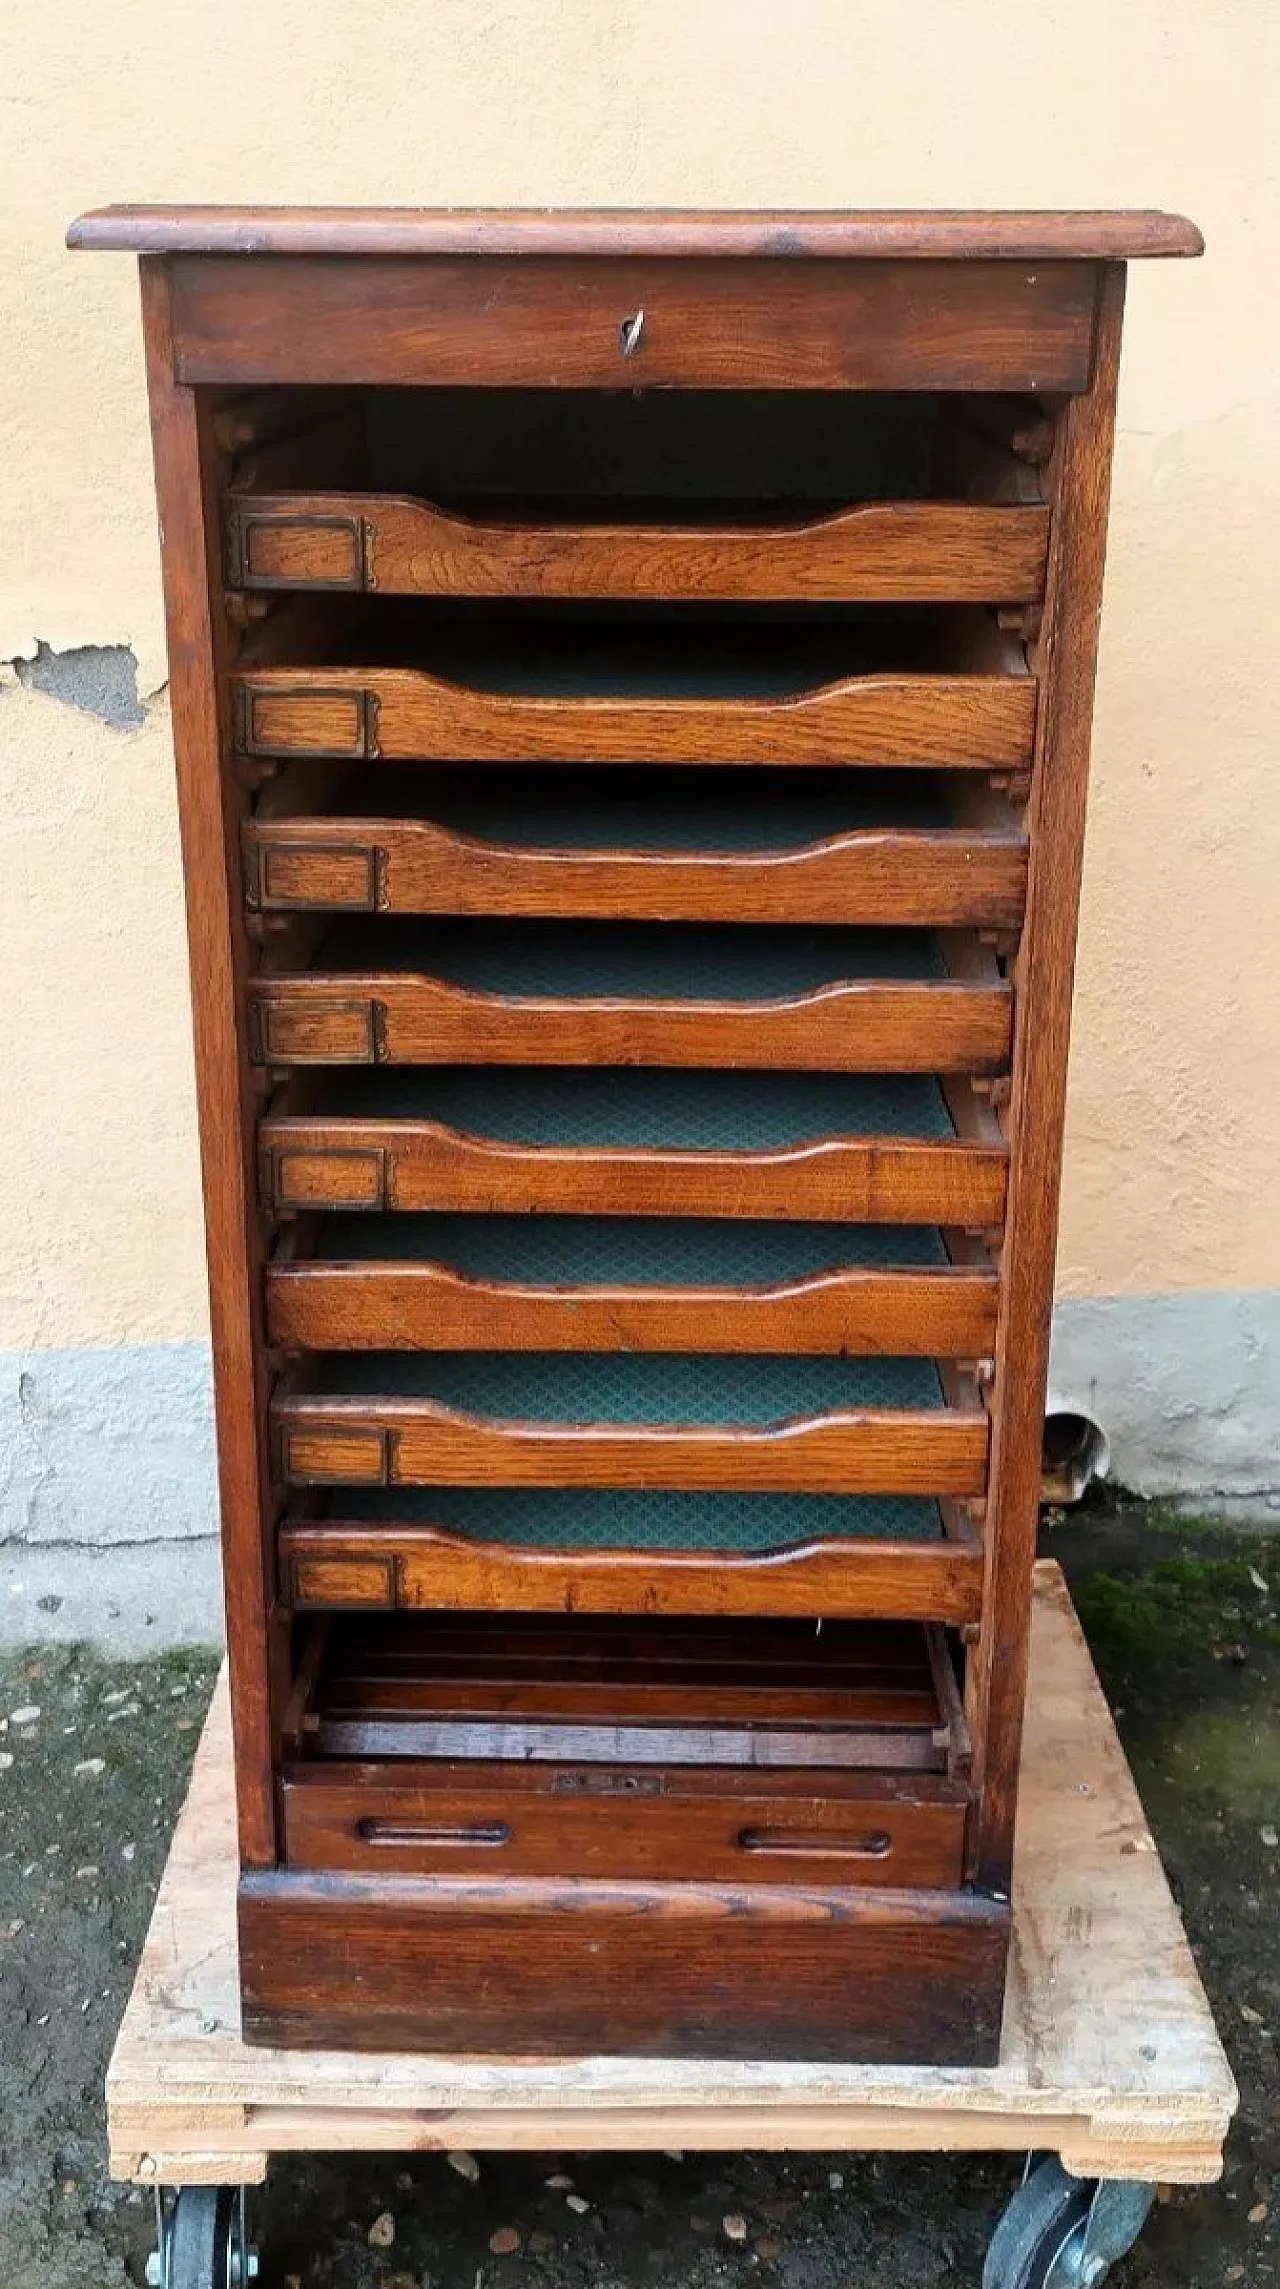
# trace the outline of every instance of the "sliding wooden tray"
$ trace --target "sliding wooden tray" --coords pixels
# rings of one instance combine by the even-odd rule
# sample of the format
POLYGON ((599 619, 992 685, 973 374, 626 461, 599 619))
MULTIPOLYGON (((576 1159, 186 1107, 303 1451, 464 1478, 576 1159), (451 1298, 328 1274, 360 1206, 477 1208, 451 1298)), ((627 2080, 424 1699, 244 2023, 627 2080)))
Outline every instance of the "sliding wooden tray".
POLYGON ((633 1491, 515 1489, 496 1487, 337 1491, 301 1497, 278 1531, 280 1595, 294 1611, 399 1610, 752 1615, 923 1619, 962 1625, 981 1615, 982 1546, 962 1503, 901 1496, 691 1494, 633 1491))
POLYGON ((312 1361, 306 1381, 285 1379, 270 1403, 279 1480, 288 1487, 485 1485, 800 1492, 978 1494, 985 1488, 988 1422, 981 1399, 966 1378, 949 1374, 947 1400, 933 1363, 917 1360, 527 1353, 439 1355, 365 1353, 312 1361))
POLYGON ((1006 1143, 990 1108, 962 1082, 951 1083, 948 1100, 929 1076, 440 1067, 421 1072, 347 1071, 299 1075, 277 1094, 259 1128, 260 1190, 270 1210, 444 1210, 709 1216, 997 1227, 1003 1217, 1008 1159, 1006 1143))
POLYGON ((251 1053, 264 1065, 481 1062, 990 1073, 1007 1063, 1011 1038, 1011 988, 992 956, 971 940, 945 950, 926 933, 826 928, 775 931, 766 927, 457 922, 434 925, 380 918, 336 923, 306 972, 257 975, 249 1004, 251 1053))
POLYGON ((325 1218, 307 1246, 287 1234, 266 1272, 267 1337, 283 1350, 503 1350, 855 1353, 975 1358, 992 1352, 996 1330, 997 1276, 990 1259, 953 1263, 937 1232, 915 1227, 813 1225, 719 1221, 424 1214, 325 1218))
POLYGON ((819 515, 735 516, 729 508, 677 523, 626 521, 618 515, 590 522, 534 512, 458 511, 424 500, 373 492, 233 492, 225 521, 229 585, 253 590, 314 589, 428 596, 727 600, 1018 601, 1038 598, 1043 588, 1049 520, 1045 506, 979 506, 940 500, 857 504, 819 515))
POLYGON ((370 620, 314 639, 302 665, 273 664, 286 635, 267 628, 260 644, 273 663, 256 666, 251 647, 230 677, 235 749, 242 757, 511 763, 927 766, 1004 773, 1030 766, 1038 689, 1016 640, 1000 641, 994 622, 976 608, 814 625, 760 619, 733 624, 535 620, 478 624, 386 603, 370 620))
POLYGON ((1027 843, 1013 813, 994 823, 958 825, 945 799, 913 780, 909 805, 897 784, 866 775, 737 773, 610 775, 564 772, 531 788, 527 772, 443 776, 419 792, 361 771, 336 795, 317 803, 303 767, 296 766, 265 793, 244 835, 246 900, 252 912, 314 910, 707 921, 1017 926, 1025 901, 1027 843))

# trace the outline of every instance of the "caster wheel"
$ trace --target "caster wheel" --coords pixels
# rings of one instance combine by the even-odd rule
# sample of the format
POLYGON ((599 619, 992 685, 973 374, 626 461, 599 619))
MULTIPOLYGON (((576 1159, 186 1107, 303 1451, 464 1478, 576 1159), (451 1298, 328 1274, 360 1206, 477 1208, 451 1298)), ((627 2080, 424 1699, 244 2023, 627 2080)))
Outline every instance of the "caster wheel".
POLYGON ((1002 2214, 990 2241, 983 2271, 982 2289, 1092 2289, 1106 2271, 1105 2262, 1096 2274, 1086 2273, 1084 2261, 1085 2234, 1096 2188, 1094 2181, 1072 2178, 1052 2156, 1033 2168, 1002 2214))
POLYGON ((147 2280, 152 2289, 247 2289, 258 2273, 258 2255, 246 2245, 243 2204, 238 2190, 230 2187, 188 2187, 178 2191, 160 2225, 160 2246, 147 2261, 147 2280))

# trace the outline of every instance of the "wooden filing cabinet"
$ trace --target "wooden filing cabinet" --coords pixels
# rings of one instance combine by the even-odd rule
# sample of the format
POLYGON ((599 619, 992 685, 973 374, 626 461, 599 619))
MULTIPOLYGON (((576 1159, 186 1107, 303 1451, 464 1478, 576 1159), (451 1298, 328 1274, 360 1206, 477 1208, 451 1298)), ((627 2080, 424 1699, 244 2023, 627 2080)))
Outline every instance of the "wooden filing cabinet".
POLYGON ((995 2055, 1003 1990, 1089 727, 1126 261, 1200 251, 1193 227, 1163 214, 697 215, 110 209, 74 224, 71 243, 140 254, 194 990, 239 1815, 241 1983, 249 2038, 354 2045, 983 2062, 995 2055))

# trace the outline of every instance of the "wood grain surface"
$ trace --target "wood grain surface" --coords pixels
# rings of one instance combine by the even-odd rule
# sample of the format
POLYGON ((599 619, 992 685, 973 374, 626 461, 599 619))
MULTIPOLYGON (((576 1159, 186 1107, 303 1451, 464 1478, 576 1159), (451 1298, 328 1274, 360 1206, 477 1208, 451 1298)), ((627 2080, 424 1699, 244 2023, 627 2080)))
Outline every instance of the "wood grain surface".
POLYGON ((930 1776, 902 1777, 889 1789, 880 1775, 678 1770, 647 1775, 648 1787, 609 1794, 605 1784, 626 1775, 569 1774, 578 1787, 566 1790, 563 1775, 527 1766, 417 1766, 389 1778, 381 1767, 297 1768, 282 1785, 286 1857, 290 1865, 362 1873, 600 1877, 609 1880, 660 1879, 676 1865, 693 1881, 956 1887, 960 1880, 964 1819, 962 1795, 929 1795, 930 1776))
POLYGON ((1002 772, 1016 769, 1030 761, 1036 709, 1036 685, 1031 677, 948 674, 855 676, 799 695, 780 698, 565 698, 481 690, 419 670, 400 668, 332 669, 278 667, 234 673, 239 750, 248 756, 499 763, 855 765, 1002 772))
POLYGON ((646 256, 655 254, 823 259, 865 257, 1039 260, 1052 257, 1092 260, 1197 255, 1204 249, 1200 232, 1187 218, 1157 210, 719 209, 525 209, 122 204, 89 211, 68 227, 68 245, 157 253, 184 251, 235 254, 410 254, 646 256))
POLYGON ((986 1356, 995 1337, 997 1289, 996 1272, 974 1268, 879 1270, 850 1266, 765 1285, 544 1284, 465 1277, 446 1263, 328 1261, 321 1250, 312 1260, 276 1262, 265 1273, 268 1339, 284 1350, 523 1349, 580 1351, 869 1353, 967 1358, 986 1356))
POLYGON ((1021 920, 1027 861, 1025 842, 1017 834, 943 828, 864 828, 783 850, 689 852, 523 845, 452 831, 428 819, 309 814, 253 821, 246 830, 246 867, 251 905, 262 912, 312 910, 640 919, 1011 926, 1021 920))
POLYGON ((971 1661, 969 1694, 982 1792, 976 1820, 976 1867, 982 1882, 1004 1891, 1010 1883, 1027 1660, 1027 1621, 1035 1553, 1077 925, 1125 275, 1115 266, 1104 275, 1095 370, 1090 389, 1067 406, 1051 476, 1054 523, 1045 616, 1038 661, 1045 689, 1029 817, 1032 838, 1027 917, 1015 970, 1016 1022, 1010 1114, 1012 1149, 997 1345, 983 1624, 971 1661))
POLYGON ((281 1476, 288 1485, 464 1485, 640 1487, 777 1491, 981 1494, 986 1484, 987 1418, 982 1408, 847 1410, 774 1425, 677 1425, 507 1421, 474 1415, 429 1401, 329 1397, 279 1392, 272 1407, 281 1476))
POLYGON ((1012 994, 1005 980, 911 983, 895 980, 837 982, 785 1000, 687 1000, 501 995, 469 990, 430 975, 317 972, 257 980, 252 997, 256 1057, 262 1065, 483 1063, 908 1072, 984 1073, 998 1070, 1008 1058, 1012 994))
POLYGON ((703 1216, 993 1226, 1002 1220, 1008 1149, 997 1136, 951 1142, 893 1136, 817 1138, 777 1149, 730 1150, 526 1144, 471 1134, 432 1121, 281 1112, 266 1115, 259 1130, 263 1198, 274 1208, 413 1209, 703 1216))
POLYGON ((246 2033, 257 2042, 500 2053, 518 2027, 523 2049, 547 2057, 592 2054, 603 2045, 629 2056, 894 2060, 992 2064, 998 2040, 1009 1907, 959 1891, 604 1882, 321 1874, 297 1870, 245 1875, 240 1886, 239 1933, 246 2033))
POLYGON ((283 1593, 298 1610, 487 1610, 625 1613, 641 1608, 652 1617, 682 1613, 928 1619, 959 1625, 979 1618, 983 1561, 978 1540, 950 1536, 936 1544, 834 1537, 774 1552, 542 1549, 474 1539, 429 1526, 396 1524, 392 1499, 388 1524, 374 1526, 335 1519, 285 1521, 278 1534, 283 1593))
POLYGON ((177 370, 184 383, 362 385, 963 390, 1075 390, 1088 381, 1095 273, 1089 263, 1058 259, 835 259, 808 267, 785 257, 752 261, 661 256, 508 258, 384 257, 372 263, 334 253, 321 261, 281 253, 268 262, 178 253, 165 258, 174 296, 177 370), (642 310, 645 324, 628 351, 627 321, 642 310))
POLYGON ((143 320, 163 573, 189 953, 212 1335, 217 1359, 215 1411, 241 1851, 245 1865, 271 1865, 276 1857, 269 1631, 273 1562, 265 1520, 266 1449, 260 1270, 262 1248, 253 1183, 253 1090, 241 1017, 246 948, 238 865, 244 794, 222 771, 222 734, 217 685, 226 664, 226 623, 219 609, 220 585, 212 448, 208 419, 191 391, 174 380, 168 291, 163 265, 150 258, 142 264, 143 320))
POLYGON ((399 595, 673 600, 1014 602, 1042 593, 1049 515, 1044 506, 977 506, 959 502, 913 501, 856 505, 827 515, 774 522, 664 525, 616 521, 577 525, 528 519, 514 524, 450 511, 425 500, 364 493, 233 494, 227 531, 240 586, 250 590, 316 586, 399 595))

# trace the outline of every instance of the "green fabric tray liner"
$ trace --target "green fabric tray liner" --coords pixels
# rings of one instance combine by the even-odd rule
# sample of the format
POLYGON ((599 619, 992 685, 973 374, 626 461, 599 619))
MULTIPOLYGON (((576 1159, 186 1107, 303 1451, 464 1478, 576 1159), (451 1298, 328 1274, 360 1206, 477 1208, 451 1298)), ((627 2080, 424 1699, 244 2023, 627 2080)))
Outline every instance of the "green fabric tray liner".
POLYGON ((944 1409, 944 1398, 933 1361, 914 1358, 682 1355, 624 1353, 471 1352, 454 1354, 368 1353, 316 1356, 313 1388, 324 1395, 427 1400, 484 1417, 552 1422, 696 1425, 775 1424, 793 1418, 859 1408, 944 1409))
POLYGON ((340 815, 427 819, 462 835, 523 847, 751 853, 798 849, 824 839, 860 830, 953 828, 955 822, 929 773, 891 775, 865 771, 749 771, 715 768, 637 771, 619 767, 589 772, 563 767, 531 771, 498 768, 439 774, 406 791, 402 772, 363 773, 349 781, 337 804, 325 808, 340 815))
POLYGON ((416 1214, 338 1215, 324 1219, 315 1248, 317 1261, 440 1262, 473 1279, 579 1285, 747 1285, 794 1280, 844 1266, 942 1268, 949 1262, 936 1228, 721 1220, 425 1212, 416 1214))
POLYGON ((528 1145, 719 1151, 780 1150, 825 1136, 889 1136, 953 1142, 955 1133, 941 1090, 933 1076, 576 1068, 512 1068, 484 1066, 336 1071, 316 1078, 317 1103, 330 1115, 363 1120, 432 1120, 464 1133, 528 1145))
POLYGON ((917 1543, 940 1541, 943 1532, 936 1503, 926 1498, 890 1496, 695 1494, 643 1491, 512 1489, 486 1487, 338 1492, 329 1498, 329 1516, 353 1522, 384 1525, 427 1524, 475 1541, 547 1549, 586 1550, 636 1549, 649 1552, 714 1551, 749 1554, 794 1548, 825 1539, 885 1539, 917 1543))
POLYGON ((318 973, 392 972, 433 976, 480 993, 529 997, 763 1001, 801 996, 840 982, 858 980, 937 982, 947 975, 935 933, 919 930, 796 926, 517 922, 484 919, 442 921, 385 917, 341 922, 326 937, 312 965, 318 973))

